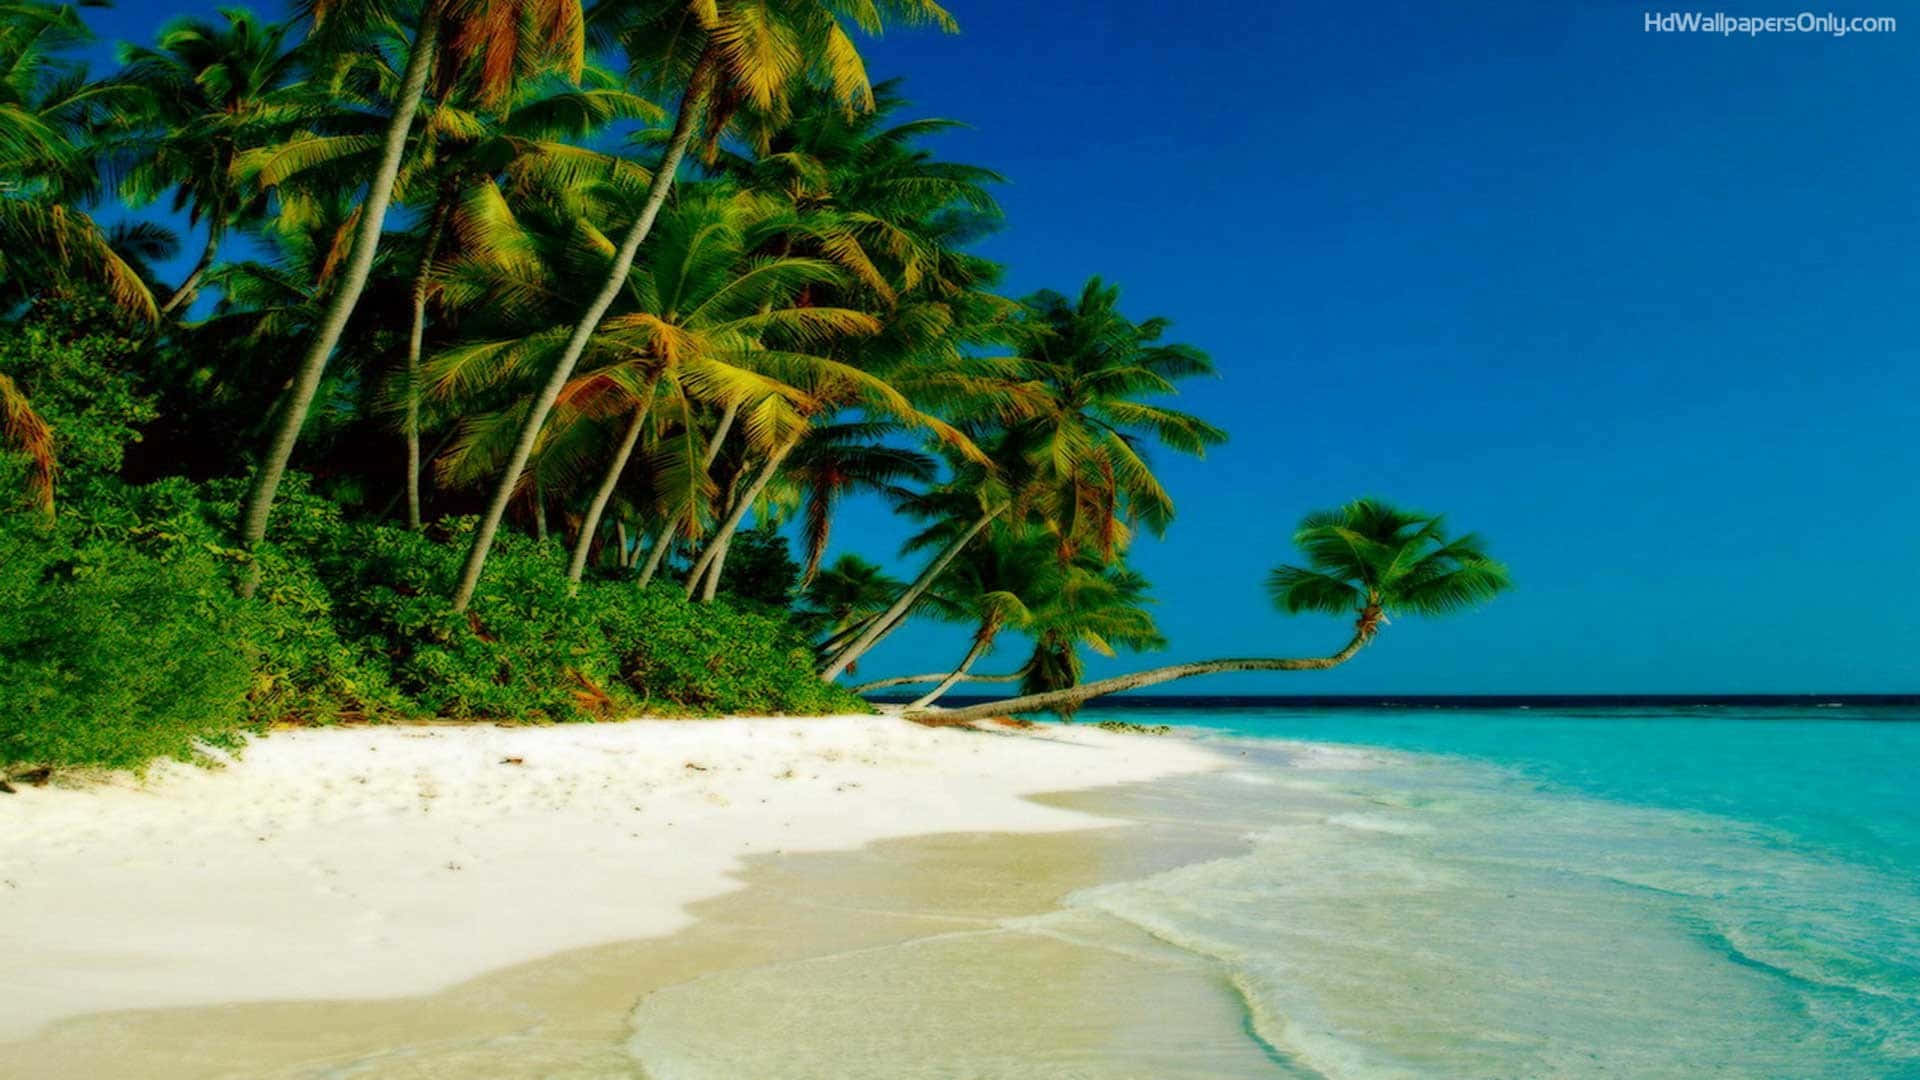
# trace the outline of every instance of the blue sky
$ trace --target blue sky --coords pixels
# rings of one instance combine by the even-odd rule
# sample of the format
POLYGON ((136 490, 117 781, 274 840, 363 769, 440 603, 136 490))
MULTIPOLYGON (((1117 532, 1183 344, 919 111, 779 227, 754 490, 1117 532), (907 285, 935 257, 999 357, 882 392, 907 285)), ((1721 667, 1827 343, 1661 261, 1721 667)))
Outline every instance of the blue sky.
MULTIPOLYGON (((1180 691, 1304 693, 1900 691, 1920 686, 1920 497, 1911 442, 1920 430, 1920 205, 1915 196, 1920 19, 1890 35, 1739 37, 1644 32, 1644 7, 1596 3, 1168 5, 1160 0, 953 1, 963 34, 894 33, 866 50, 875 78, 903 75, 916 111, 971 123, 941 140, 943 154, 1006 172, 1007 227, 983 251, 1009 265, 1009 290, 1076 289, 1091 274, 1119 283, 1131 313, 1172 317, 1176 337, 1210 350, 1224 377, 1186 388, 1179 402, 1233 433, 1204 463, 1158 456, 1180 516, 1164 541, 1138 544, 1134 561, 1156 584, 1167 660, 1330 651, 1346 637, 1337 620, 1272 613, 1260 588, 1300 513, 1367 493, 1438 511, 1489 538, 1519 587, 1483 612, 1435 623, 1397 622, 1359 660, 1328 674, 1221 677, 1180 691)), ((965 649, 964 629, 916 625, 892 637, 861 674, 939 669, 965 649)), ((842 548, 890 558, 905 530, 877 506, 853 505, 835 531, 842 548)), ((145 3, 89 15, 104 36, 147 36, 166 11, 145 3)), ((1092 665, 1096 674, 1141 666, 1125 657, 1092 665)), ((1012 642, 986 668, 1020 662, 1012 642)))

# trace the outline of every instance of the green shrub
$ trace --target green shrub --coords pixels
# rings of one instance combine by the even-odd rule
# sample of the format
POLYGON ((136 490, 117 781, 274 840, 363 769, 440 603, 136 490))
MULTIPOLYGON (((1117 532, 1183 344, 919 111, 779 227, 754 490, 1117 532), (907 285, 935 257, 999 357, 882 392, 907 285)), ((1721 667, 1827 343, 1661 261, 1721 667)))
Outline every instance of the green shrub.
POLYGON ((689 604, 677 586, 665 583, 644 591, 625 581, 588 581, 574 590, 565 579, 565 553, 559 546, 516 535, 502 537, 488 563, 487 575, 466 616, 451 616, 446 607, 447 588, 463 555, 466 522, 454 522, 443 540, 383 526, 361 526, 319 564, 352 636, 386 642, 395 686, 421 709, 437 715, 562 721, 628 715, 640 711, 693 714, 748 712, 814 714, 865 709, 857 698, 814 677, 809 647, 784 610, 723 598, 707 605, 689 604))
POLYGON ((210 556, 156 557, 131 545, 95 544, 75 549, 64 532, 38 525, 24 515, 7 515, 0 523, 0 774, 25 768, 78 766, 137 767, 156 757, 191 759, 200 743, 231 746, 246 720, 245 696, 252 674, 249 656, 232 646, 247 618, 210 556))
POLYGON ((469 613, 455 617, 446 602, 472 523, 456 519, 425 535, 386 525, 350 522, 295 475, 283 486, 270 542, 249 556, 227 540, 241 492, 237 480, 198 485, 177 477, 140 487, 105 483, 51 524, 35 513, 0 513, 0 765, 134 767, 154 757, 189 757, 198 741, 229 745, 242 729, 273 723, 421 717, 546 722, 620 718, 637 714, 822 713, 866 710, 859 698, 816 679, 807 641, 784 608, 724 596, 710 605, 691 605, 670 582, 642 591, 627 581, 592 581, 570 588, 561 547, 514 534, 501 538, 469 613), (238 600, 232 585, 251 560, 258 560, 262 584, 253 602, 238 600))
POLYGON ((808 642, 784 610, 720 598, 708 605, 690 605, 675 584, 657 585, 643 593, 618 583, 595 585, 595 603, 610 638, 622 647, 622 680, 627 690, 654 708, 701 713, 770 713, 817 714, 871 711, 868 705, 842 687, 821 682, 814 672, 814 655, 808 642))

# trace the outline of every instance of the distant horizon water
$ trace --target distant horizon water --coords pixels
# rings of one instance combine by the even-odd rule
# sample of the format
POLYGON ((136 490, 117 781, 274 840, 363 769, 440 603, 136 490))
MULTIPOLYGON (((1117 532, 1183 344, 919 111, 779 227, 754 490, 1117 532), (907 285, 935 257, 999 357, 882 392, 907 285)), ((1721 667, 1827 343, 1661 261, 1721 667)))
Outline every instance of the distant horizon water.
MULTIPOLYGON (((1920 708, 1920 693, 1804 693, 1780 694, 1718 693, 1574 694, 1544 693, 1462 694, 1292 694, 1178 693, 1139 691, 1093 699, 1081 708, 1086 712, 1169 707, 1234 707, 1321 708, 1418 706, 1484 708, 1539 706, 1574 708, 1602 708, 1680 706, 1808 707, 1841 706, 1920 708)), ((941 698, 939 704, 952 707, 1004 700, 1014 695, 950 693, 941 698)), ((920 695, 907 693, 869 694, 869 700, 886 704, 906 704, 920 695)), ((1920 719, 1919 714, 1901 719, 1920 719)))

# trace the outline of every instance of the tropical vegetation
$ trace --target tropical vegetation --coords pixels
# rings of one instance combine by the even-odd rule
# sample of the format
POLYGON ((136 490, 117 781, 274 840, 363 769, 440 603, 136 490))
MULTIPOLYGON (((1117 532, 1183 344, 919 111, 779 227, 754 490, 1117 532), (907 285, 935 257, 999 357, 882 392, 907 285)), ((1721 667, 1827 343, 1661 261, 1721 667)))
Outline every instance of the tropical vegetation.
POLYGON ((635 0, 307 0, 283 20, 237 8, 176 20, 93 71, 85 4, 0 0, 0 772, 192 757, 261 725, 420 718, 552 721, 652 713, 821 713, 866 708, 854 691, 922 681, 916 711, 969 682, 1019 683, 1017 697, 951 714, 1074 709, 1092 695, 1213 671, 1332 666, 1359 651, 1390 613, 1436 614, 1485 601, 1507 581, 1474 537, 1448 538, 1439 520, 1366 501, 1309 520, 1299 535, 1308 565, 1274 572, 1283 608, 1354 615, 1353 642, 1323 661, 1220 661, 1086 683, 1084 657, 1164 646, 1130 549, 1173 526, 1176 505, 1153 462, 1162 453, 1204 456, 1226 433, 1169 403, 1183 381, 1215 373, 1206 352, 1173 339, 1167 319, 1131 317, 1109 282, 1013 297, 976 243, 1000 225, 996 172, 938 154, 948 120, 912 117, 896 83, 870 84, 857 39, 893 25, 956 29, 933 0, 635 0), (965 628, 951 667, 916 679, 842 686, 900 627, 917 618, 965 628), (847 499, 880 500, 916 525, 903 580, 854 550, 834 524, 847 499))

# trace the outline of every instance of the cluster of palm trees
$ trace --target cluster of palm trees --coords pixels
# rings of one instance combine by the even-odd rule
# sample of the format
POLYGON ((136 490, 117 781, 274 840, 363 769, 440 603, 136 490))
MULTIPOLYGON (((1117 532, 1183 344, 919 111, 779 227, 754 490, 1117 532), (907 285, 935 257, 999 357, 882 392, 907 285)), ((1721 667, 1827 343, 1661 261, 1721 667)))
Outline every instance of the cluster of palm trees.
MULTIPOLYGON (((1165 320, 1130 320, 1106 283, 1014 301, 993 292, 1000 269, 967 249, 997 218, 991 170, 939 159, 923 143, 947 121, 901 121, 891 86, 870 86, 854 37, 896 23, 954 29, 933 0, 642 0, 584 8, 580 0, 307 0, 298 23, 271 23, 239 9, 167 24, 154 45, 122 48, 120 69, 95 80, 70 55, 87 30, 72 6, 33 0, 0 1, 0 305, 87 291, 176 347, 177 383, 201 415, 223 411, 181 444, 223 436, 258 452, 236 535, 246 547, 270 541, 276 498, 297 455, 356 462, 360 501, 420 529, 437 514, 478 513, 448 605, 461 613, 486 586, 486 561, 503 526, 564 540, 569 578, 619 574, 644 587, 670 571, 693 602, 714 598, 732 543, 747 521, 797 523, 804 548, 804 616, 817 631, 820 676, 838 679, 914 614, 966 622, 969 646, 917 706, 968 679, 1005 633, 1023 635, 1033 652, 1010 676, 1031 697, 1079 684, 1082 653, 1158 645, 1142 579, 1125 564, 1134 531, 1163 532, 1174 508, 1148 460, 1152 447, 1200 455, 1224 433, 1161 402, 1180 380, 1212 372, 1202 351, 1166 340, 1165 320), (922 523, 923 571, 901 583, 851 554, 825 561, 837 502, 854 493, 880 494, 922 523), (84 209, 111 194, 132 208, 166 199, 206 236, 190 271, 164 286, 151 269, 178 242, 152 224, 102 228, 84 209)), ((0 382, 10 432, 32 433, 30 403, 0 382)), ((1356 612, 1392 606, 1361 593, 1356 612)))

